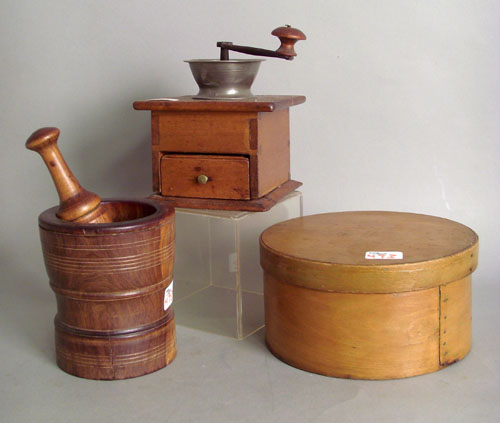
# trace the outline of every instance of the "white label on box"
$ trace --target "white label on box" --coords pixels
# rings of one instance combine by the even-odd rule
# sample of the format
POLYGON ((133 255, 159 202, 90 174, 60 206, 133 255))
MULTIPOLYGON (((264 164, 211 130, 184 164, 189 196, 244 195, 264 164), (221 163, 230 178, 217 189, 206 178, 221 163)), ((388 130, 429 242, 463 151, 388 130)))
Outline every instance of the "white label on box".
POLYGON ((403 252, 397 251, 367 251, 365 254, 365 259, 385 260, 390 259, 403 259, 403 252))
POLYGON ((169 286, 165 289, 164 297, 164 301, 163 306, 164 304, 164 310, 166 310, 169 308, 173 301, 173 284, 174 282, 173 279, 169 286))

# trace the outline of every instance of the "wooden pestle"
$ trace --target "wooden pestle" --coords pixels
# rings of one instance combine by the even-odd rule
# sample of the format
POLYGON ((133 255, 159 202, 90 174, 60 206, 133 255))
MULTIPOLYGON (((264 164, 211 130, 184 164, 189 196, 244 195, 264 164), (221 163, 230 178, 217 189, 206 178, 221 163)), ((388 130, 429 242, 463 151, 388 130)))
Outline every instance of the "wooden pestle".
POLYGON ((83 188, 73 174, 66 163, 58 147, 57 142, 60 132, 58 128, 48 127, 37 130, 30 136, 26 142, 26 148, 35 151, 40 154, 46 165, 51 175, 59 195, 60 201, 57 217, 63 220, 81 223, 107 223, 113 221, 106 210, 101 205, 101 200, 98 195, 83 188))

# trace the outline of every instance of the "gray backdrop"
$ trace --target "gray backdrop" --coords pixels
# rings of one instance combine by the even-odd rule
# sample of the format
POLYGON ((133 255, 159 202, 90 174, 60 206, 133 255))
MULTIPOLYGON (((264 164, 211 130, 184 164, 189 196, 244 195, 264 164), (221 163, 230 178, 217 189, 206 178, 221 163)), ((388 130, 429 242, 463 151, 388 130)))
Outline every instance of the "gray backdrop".
POLYGON ((491 274, 496 268, 496 240, 498 236, 499 129, 498 106, 500 101, 498 32, 499 4, 493 1, 384 2, 296 1, 143 1, 3 1, 0 6, 1 80, 2 196, 4 203, 2 225, 3 240, 2 259, 11 265, 27 256, 40 257, 36 227, 37 213, 59 202, 47 172, 38 156, 24 149, 24 141, 36 128, 55 125, 61 129, 60 147, 74 173, 84 186, 104 196, 147 196, 151 189, 149 112, 133 111, 133 100, 195 93, 197 89, 184 58, 217 58, 216 41, 220 40, 275 49, 279 43, 270 30, 287 23, 302 29, 309 39, 295 45, 299 56, 292 62, 270 59, 263 63, 253 89, 256 94, 305 94, 307 102, 291 109, 292 177, 303 182, 305 213, 366 209, 422 212, 457 220, 475 229, 481 237, 481 261, 478 275, 491 274))
MULTIPOLYGON (((304 214, 346 210, 389 210, 419 212, 453 219, 474 228, 481 238, 480 265, 474 277, 475 287, 491 287, 485 297, 496 298, 491 306, 498 307, 498 273, 499 155, 500 50, 498 46, 500 5, 497 1, 282 1, 128 1, 1 0, 0 5, 0 124, 2 146, 0 187, 2 196, 1 251, 3 306, 28 298, 34 303, 42 299, 53 301, 43 267, 37 229, 37 214, 59 201, 42 159, 23 148, 26 138, 39 127, 54 126, 61 128, 60 149, 83 186, 103 196, 147 196, 151 191, 150 114, 132 110, 133 100, 192 94, 198 91, 184 58, 217 58, 216 41, 225 40, 240 44, 276 49, 279 41, 269 34, 277 26, 290 24, 303 30, 309 38, 295 45, 299 56, 292 62, 269 59, 263 63, 253 89, 256 94, 300 94, 308 97, 305 104, 291 108, 291 155, 292 177, 303 182, 304 214)), ((52 316, 54 303, 50 302, 46 312, 52 316)))

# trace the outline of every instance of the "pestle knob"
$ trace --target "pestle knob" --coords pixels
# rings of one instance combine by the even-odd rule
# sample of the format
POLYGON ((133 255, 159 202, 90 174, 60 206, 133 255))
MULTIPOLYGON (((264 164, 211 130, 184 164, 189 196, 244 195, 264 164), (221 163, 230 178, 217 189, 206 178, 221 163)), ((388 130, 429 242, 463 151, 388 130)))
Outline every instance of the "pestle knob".
POLYGON ((291 58, 297 55, 294 49, 294 46, 297 41, 306 39, 306 36, 303 32, 296 28, 291 27, 290 25, 285 25, 287 26, 279 27, 273 30, 271 34, 278 37, 280 39, 281 43, 280 47, 275 51, 283 56, 287 56, 291 58))
POLYGON ((40 154, 46 165, 51 175, 57 189, 60 200, 59 208, 57 215, 60 219, 68 221, 73 221, 81 223, 94 223, 107 221, 102 212, 99 212, 101 199, 97 194, 88 191, 83 188, 73 174, 66 163, 58 147, 57 142, 60 132, 58 128, 47 127, 37 130, 30 136, 26 142, 26 148, 35 151, 40 154))

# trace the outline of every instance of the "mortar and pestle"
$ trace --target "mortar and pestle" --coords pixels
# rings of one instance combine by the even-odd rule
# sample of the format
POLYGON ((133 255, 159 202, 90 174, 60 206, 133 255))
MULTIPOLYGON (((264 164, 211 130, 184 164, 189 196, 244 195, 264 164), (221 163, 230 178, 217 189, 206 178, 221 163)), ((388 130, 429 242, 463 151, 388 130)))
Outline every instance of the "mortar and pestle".
POLYGON ((176 340, 174 314, 171 306, 175 231, 174 222, 174 209, 162 203, 144 199, 100 199, 98 195, 83 189, 67 165, 57 146, 58 128, 42 128, 32 134, 26 142, 26 147, 39 153, 48 167, 60 197, 60 205, 42 212, 39 217, 40 236, 46 269, 57 300, 57 314, 55 318, 55 332, 57 364, 62 370, 80 377, 92 379, 124 379, 143 375, 163 368, 173 360, 176 354, 176 340))

